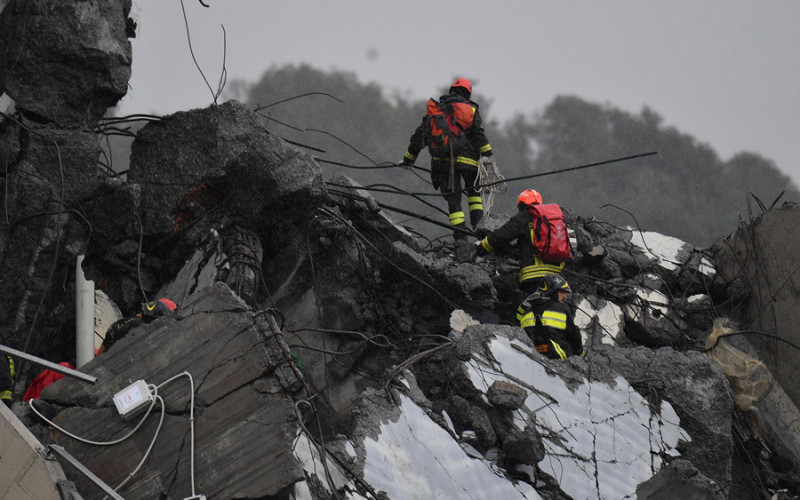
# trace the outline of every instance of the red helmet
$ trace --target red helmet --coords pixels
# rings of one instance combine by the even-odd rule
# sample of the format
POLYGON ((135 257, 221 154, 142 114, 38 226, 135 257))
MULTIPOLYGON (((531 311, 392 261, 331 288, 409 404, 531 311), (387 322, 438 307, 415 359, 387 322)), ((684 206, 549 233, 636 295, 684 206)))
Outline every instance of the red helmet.
POLYGON ((542 204, 542 198, 539 192, 535 190, 531 189, 527 189, 521 193, 518 198, 518 204, 522 203, 527 205, 542 204))
POLYGON ((460 87, 465 89, 471 96, 472 90, 472 84, 468 79, 464 78, 457 78, 451 86, 451 89, 460 87))

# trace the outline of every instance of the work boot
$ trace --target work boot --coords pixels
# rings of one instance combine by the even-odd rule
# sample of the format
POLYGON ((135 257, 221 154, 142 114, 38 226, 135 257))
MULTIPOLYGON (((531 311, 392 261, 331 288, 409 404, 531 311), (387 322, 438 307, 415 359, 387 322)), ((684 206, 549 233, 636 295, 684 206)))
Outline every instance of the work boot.
MULTIPOLYGON (((469 236, 463 232, 454 232, 454 247, 456 260, 460 262, 468 262, 473 246, 469 241, 469 236)), ((465 228, 465 224, 460 226, 465 228)))
POLYGON ((478 225, 479 223, 482 219, 484 214, 483 210, 474 210, 470 211, 470 220, 472 228, 475 229, 478 225))

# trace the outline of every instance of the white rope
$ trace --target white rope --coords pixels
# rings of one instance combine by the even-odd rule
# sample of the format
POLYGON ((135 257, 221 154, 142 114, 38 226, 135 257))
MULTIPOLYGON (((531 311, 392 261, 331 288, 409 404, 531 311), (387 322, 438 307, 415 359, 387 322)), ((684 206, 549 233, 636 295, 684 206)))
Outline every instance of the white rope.
POLYGON ((494 200, 495 193, 503 193, 507 192, 508 188, 505 182, 505 177, 501 175, 494 159, 493 155, 491 156, 481 156, 478 165, 478 174, 475 182, 475 186, 482 186, 477 188, 483 199, 483 206, 484 214, 488 215, 494 200), (484 184, 492 184, 488 186, 483 186, 484 184))

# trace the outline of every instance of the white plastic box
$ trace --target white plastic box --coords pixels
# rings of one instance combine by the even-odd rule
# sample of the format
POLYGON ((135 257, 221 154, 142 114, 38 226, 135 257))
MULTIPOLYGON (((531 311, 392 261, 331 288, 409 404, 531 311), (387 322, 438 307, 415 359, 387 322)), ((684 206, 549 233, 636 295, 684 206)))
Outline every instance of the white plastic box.
POLYGON ((113 398, 117 410, 124 420, 128 420, 140 414, 148 408, 152 404, 153 397, 146 383, 142 379, 137 381, 115 394, 113 398))

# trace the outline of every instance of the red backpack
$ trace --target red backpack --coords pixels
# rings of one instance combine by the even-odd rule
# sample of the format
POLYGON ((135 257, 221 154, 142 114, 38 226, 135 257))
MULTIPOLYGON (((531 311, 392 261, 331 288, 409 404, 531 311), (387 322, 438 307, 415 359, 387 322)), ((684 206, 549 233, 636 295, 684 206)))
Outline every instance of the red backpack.
POLYGON ((533 218, 530 224, 531 240, 536 250, 536 256, 543 260, 559 263, 572 258, 572 249, 569 232, 564 221, 563 212, 558 204, 546 204, 544 205, 528 205, 529 211, 533 218))
POLYGON ((465 130, 472 126, 474 115, 474 108, 466 102, 441 102, 431 98, 427 105, 427 115, 423 118, 424 134, 424 146, 428 147, 432 156, 448 156, 452 153, 458 153, 467 141, 465 130))

